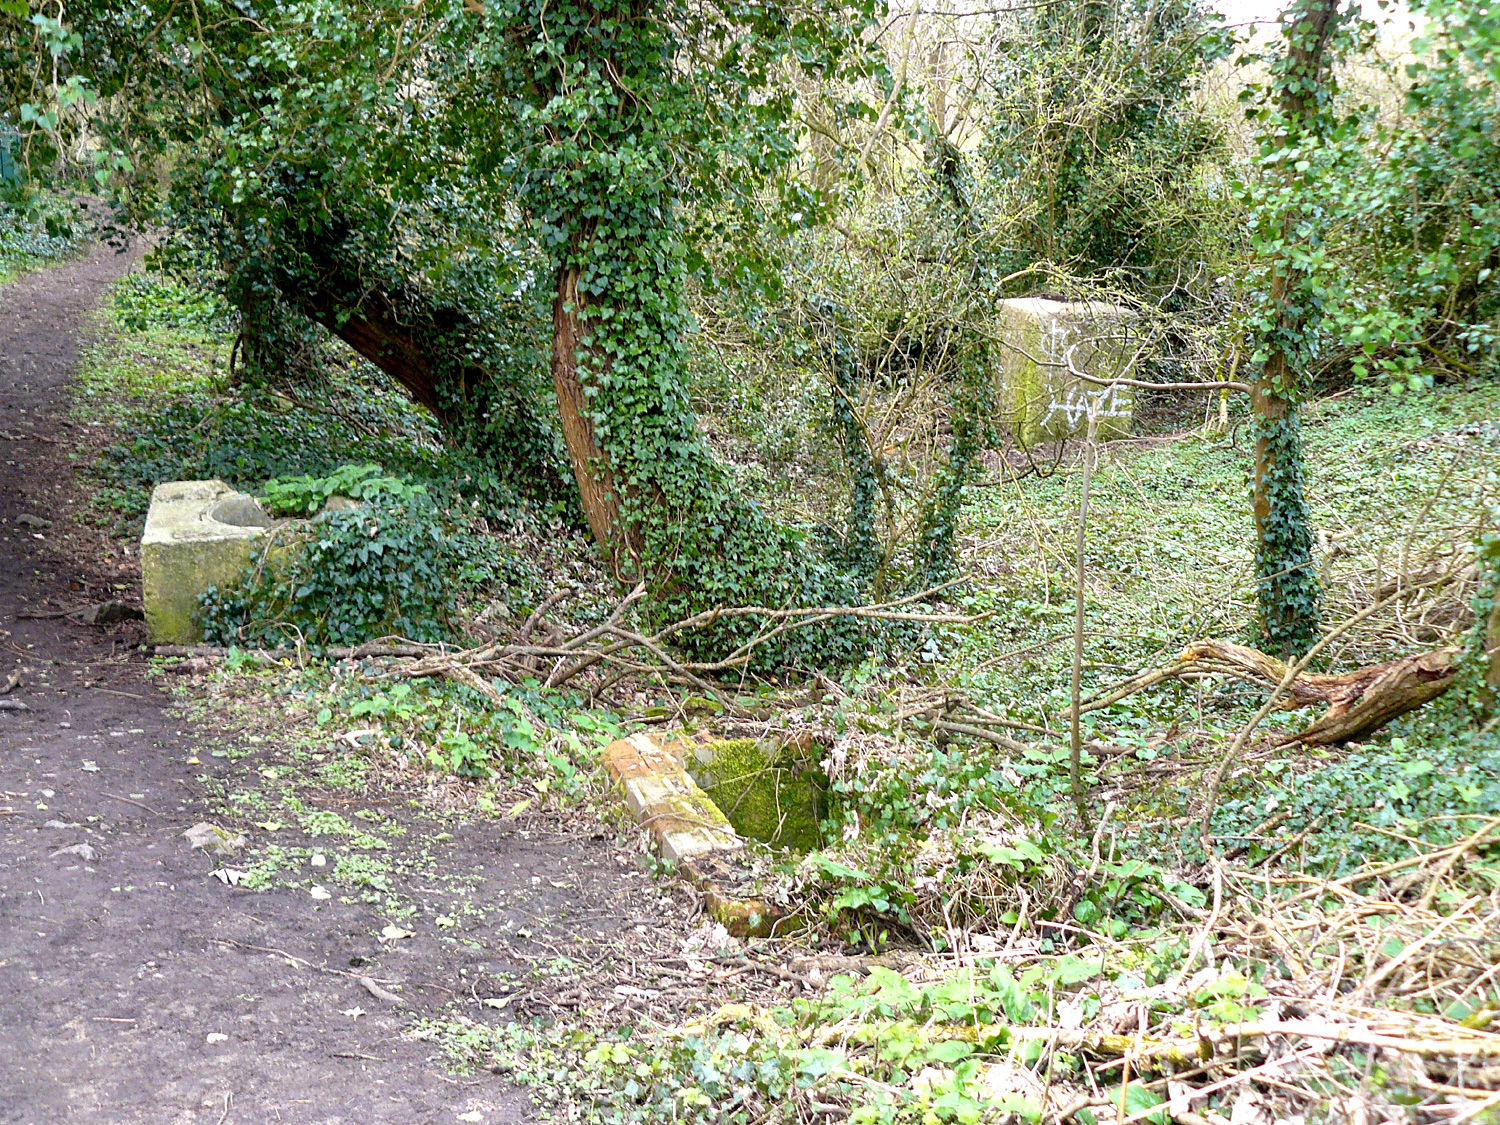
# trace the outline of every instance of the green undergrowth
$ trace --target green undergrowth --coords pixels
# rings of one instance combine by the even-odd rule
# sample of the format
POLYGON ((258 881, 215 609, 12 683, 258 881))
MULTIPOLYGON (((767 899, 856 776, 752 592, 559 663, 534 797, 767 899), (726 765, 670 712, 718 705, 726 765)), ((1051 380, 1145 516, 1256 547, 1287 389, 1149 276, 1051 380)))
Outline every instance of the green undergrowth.
MULTIPOLYGON (((1236 429, 1231 438, 1193 433, 1173 441, 1105 444, 1093 481, 1086 552, 1087 596, 1084 691, 1163 663, 1191 640, 1210 637, 1256 644, 1248 436, 1236 429)), ((1308 406, 1304 422, 1309 497, 1314 525, 1324 533, 1325 618, 1333 624, 1364 606, 1377 573, 1387 579, 1404 565, 1409 576, 1470 550, 1500 447, 1500 384, 1479 381, 1468 387, 1439 389, 1416 399, 1353 392, 1308 406)), ((959 603, 967 612, 994 612, 993 619, 967 632, 948 631, 931 657, 938 673, 1034 721, 1065 706, 1071 643, 1079 471, 1065 461, 1049 476, 975 489, 964 514, 965 557, 975 561, 981 577, 959 603)), ((1394 610, 1355 630, 1334 651, 1340 667, 1377 662, 1395 655, 1385 629, 1395 618, 1394 610)), ((1196 693, 1164 688, 1156 716, 1166 725, 1200 701, 1196 693)), ((1220 688, 1201 696, 1208 713, 1237 714, 1244 692, 1220 688)), ((1415 641, 1436 642, 1463 627, 1467 613, 1427 623, 1415 641)), ((1134 698, 1113 711, 1132 719, 1150 703, 1134 698)))
POLYGON ((478 533, 459 513, 441 508, 423 486, 398 477, 377 477, 375 466, 349 466, 328 478, 300 477, 265 485, 272 512, 305 511, 334 495, 348 496, 357 506, 325 512, 309 522, 282 525, 268 534, 269 545, 233 587, 208 590, 202 597, 204 636, 214 643, 272 647, 350 645, 385 636, 400 636, 419 643, 462 640, 464 610, 500 606, 535 604, 541 597, 537 567, 499 538, 478 533))
MULTIPOLYGON (((1009 1120, 1039 1121, 1045 1108, 1044 1084, 1080 1081, 1085 1067, 1076 1052, 1050 1047, 1048 1031, 1070 1011, 1090 1021, 1108 1004, 1140 1002, 1155 1016, 1167 1007, 1152 990, 1181 966, 1186 946, 1172 938, 1141 942, 1110 958, 1074 953, 1037 957, 1015 967, 981 956, 968 966, 920 983, 878 965, 864 977, 834 976, 819 995, 764 1009, 736 1003, 665 1030, 646 1025, 543 1027, 498 1026, 467 1018, 425 1021, 419 1030, 441 1042, 456 1067, 499 1069, 533 1092, 546 1110, 563 1118, 610 1124, 669 1120, 707 1123, 792 1122, 811 1109, 866 1125, 937 1125, 1009 1120)), ((1175 1028, 1185 1038, 1195 1027, 1206 1032, 1256 1015, 1267 993, 1260 981, 1228 968, 1201 977, 1177 1009, 1175 1028)), ((1136 1086, 1101 1091, 1143 1114, 1167 1100, 1132 1074, 1136 1086)), ((1085 1108, 1080 1120, 1109 1120, 1085 1108)))
MULTIPOLYGON (((220 309, 209 295, 141 273, 131 273, 113 285, 112 297, 95 312, 96 329, 86 348, 75 380, 73 410, 75 417, 106 421, 131 434, 160 408, 182 398, 214 398, 228 385, 232 330, 220 309)), ((141 503, 137 496, 131 506, 141 503)))
POLYGON ((523 782, 542 793, 582 799, 590 792, 600 750, 623 733, 624 719, 606 708, 591 707, 571 692, 543 692, 533 680, 514 686, 495 680, 496 698, 444 680, 379 680, 347 669, 333 672, 314 666, 303 672, 280 671, 276 674, 293 691, 303 694, 316 727, 331 732, 347 726, 372 731, 372 742, 387 745, 400 767, 457 776, 478 784, 523 782))
MULTIPOLYGON (((941 626, 904 667, 865 666, 839 679, 834 704, 800 709, 794 719, 829 731, 830 813, 823 850, 770 882, 769 898, 800 903, 801 918, 850 947, 876 949, 907 943, 942 949, 952 925, 991 935, 1060 918, 1110 936, 1158 923, 1164 906, 1202 900, 1201 797, 1238 731, 1265 698, 1264 689, 1231 681, 1169 682, 1084 716, 1082 768, 1098 839, 1073 812, 1063 711, 1068 695, 1077 473, 1060 473, 978 491, 968 514, 976 581, 954 598, 962 609, 996 616, 971 628, 941 626), (1005 745, 939 729, 909 700, 913 682, 975 701, 1005 721, 1005 745), (1127 860, 1141 865, 1122 899, 1118 871, 1127 860), (1016 855, 1021 840, 1038 854, 1016 855)), ((1409 401, 1349 393, 1309 409, 1309 469, 1315 516, 1330 533, 1323 563, 1334 621, 1366 606, 1394 573, 1416 582, 1446 566, 1459 576, 1433 599, 1374 616, 1343 638, 1315 668, 1337 672, 1451 643, 1474 644, 1474 544, 1493 536, 1500 387, 1482 382, 1409 401)), ((1245 862, 1333 878, 1463 838, 1500 813, 1500 745, 1478 689, 1483 664, 1472 654, 1458 684, 1439 700, 1359 744, 1329 748, 1275 745, 1312 719, 1312 711, 1272 713, 1224 776, 1211 827, 1215 849, 1245 862)), ((1094 481, 1083 680, 1084 695, 1169 661, 1191 640, 1208 637, 1256 644, 1248 510, 1249 458, 1232 440, 1194 435, 1170 443, 1110 445, 1094 481)))
MULTIPOLYGON (((78 253, 87 243, 87 236, 73 206, 63 198, 41 194, 26 201, 8 198, 0 190, 0 285, 23 272, 65 259, 78 253)), ((0 179, 0 189, 6 183, 0 179)))
POLYGON ((488 520, 511 522, 526 515, 518 496, 479 461, 444 442, 432 417, 368 364, 349 358, 296 385, 255 384, 230 380, 229 363, 233 342, 224 310, 208 293, 150 275, 133 275, 120 282, 105 313, 111 336, 83 364, 77 410, 106 413, 115 421, 122 439, 105 450, 97 469, 103 483, 128 499, 133 511, 144 513, 152 486, 162 480, 215 478, 255 491, 268 480, 306 475, 327 476, 346 464, 377 463, 384 472, 412 477, 445 504, 461 503, 488 520))

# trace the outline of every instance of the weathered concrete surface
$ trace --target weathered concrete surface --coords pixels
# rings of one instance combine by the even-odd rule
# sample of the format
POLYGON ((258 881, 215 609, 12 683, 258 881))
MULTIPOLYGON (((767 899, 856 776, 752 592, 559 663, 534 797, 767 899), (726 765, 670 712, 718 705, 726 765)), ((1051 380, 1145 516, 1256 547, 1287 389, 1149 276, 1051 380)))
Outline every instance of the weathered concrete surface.
POLYGON ((661 856, 679 864, 682 874, 703 893, 707 912, 737 937, 767 934, 779 915, 765 903, 726 892, 723 888, 735 875, 732 864, 744 848, 744 840, 737 835, 721 811, 684 770, 685 759, 695 749, 684 740, 660 741, 642 732, 610 744, 603 753, 604 764, 638 823, 651 832, 661 856))
POLYGON ((611 744, 604 753, 605 766, 621 788, 624 800, 639 822, 653 834, 663 857, 675 863, 712 852, 741 850, 744 845, 724 815, 685 771, 681 755, 661 745, 643 732, 611 744))
POLYGON ((142 583, 148 638, 153 643, 192 644, 202 639, 198 597, 210 587, 227 585, 237 579, 266 546, 266 530, 276 524, 250 496, 238 492, 219 480, 165 482, 154 488, 141 543, 142 583))
POLYGON ((1002 417, 1019 444, 1025 448, 1087 432, 1090 407, 1098 413, 1100 438, 1127 436, 1132 430, 1134 403, 1133 390, 1125 385, 1104 386, 1082 380, 1073 373, 1077 369, 1097 379, 1129 378, 1135 349, 1126 337, 1133 314, 1127 309, 1102 302, 1065 302, 1036 298, 1002 300, 998 309, 1004 331, 997 391, 1002 417))

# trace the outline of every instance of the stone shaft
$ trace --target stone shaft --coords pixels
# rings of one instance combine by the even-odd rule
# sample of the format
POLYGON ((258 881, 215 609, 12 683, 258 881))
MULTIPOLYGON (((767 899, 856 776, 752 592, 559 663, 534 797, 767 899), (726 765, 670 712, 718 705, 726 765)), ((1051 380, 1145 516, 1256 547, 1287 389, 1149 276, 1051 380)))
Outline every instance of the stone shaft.
POLYGON ((1102 302, 1066 302, 1037 298, 1003 300, 998 307, 1004 333, 996 387, 1001 413, 1017 442, 1024 448, 1087 433, 1091 409, 1098 415, 1100 438, 1122 437, 1131 433, 1134 410, 1133 388, 1117 384, 1103 385, 1080 378, 1078 372, 1103 380, 1130 378, 1136 348, 1130 333, 1131 310, 1102 302))

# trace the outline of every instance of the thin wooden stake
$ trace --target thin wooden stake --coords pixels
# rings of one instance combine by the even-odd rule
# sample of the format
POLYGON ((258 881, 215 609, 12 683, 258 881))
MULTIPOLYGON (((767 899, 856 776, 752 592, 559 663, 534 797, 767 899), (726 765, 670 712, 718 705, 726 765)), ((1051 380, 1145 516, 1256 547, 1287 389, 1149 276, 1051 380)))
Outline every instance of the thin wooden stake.
POLYGON ((1098 414, 1094 402, 1090 399, 1088 428, 1084 455, 1082 489, 1077 526, 1074 643, 1071 680, 1070 748, 1070 777, 1073 800, 1085 832, 1089 830, 1088 806, 1081 775, 1081 740, 1080 709, 1081 675, 1085 621, 1085 545, 1092 472, 1098 426, 1098 414))

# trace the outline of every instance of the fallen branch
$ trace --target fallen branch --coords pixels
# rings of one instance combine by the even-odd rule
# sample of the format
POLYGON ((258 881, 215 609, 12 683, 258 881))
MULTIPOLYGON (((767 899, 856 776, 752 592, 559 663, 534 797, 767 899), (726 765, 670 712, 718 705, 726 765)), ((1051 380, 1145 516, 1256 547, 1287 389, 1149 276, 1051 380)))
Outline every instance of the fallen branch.
POLYGON ((1306 729, 1285 737, 1284 742, 1298 741, 1308 745, 1332 745, 1362 738, 1402 714, 1421 707, 1446 691, 1453 681, 1461 649, 1452 646, 1357 669, 1338 675, 1298 671, 1288 680, 1290 665, 1258 650, 1224 641, 1209 640, 1192 643, 1169 665, 1135 675, 1080 705, 1079 714, 1101 709, 1152 686, 1173 679, 1223 675, 1281 690, 1268 709, 1291 710, 1324 704, 1329 709, 1306 729))
MULTIPOLYGON (((501 674, 524 672, 538 657, 556 661, 542 687, 553 690, 600 663, 630 672, 659 675, 670 681, 691 687, 715 699, 730 712, 736 710, 728 697, 705 677, 743 669, 753 659, 756 650, 788 632, 842 617, 949 624, 970 624, 991 616, 912 612, 902 607, 932 597, 956 584, 951 582, 891 602, 870 606, 824 607, 774 609, 767 607, 736 607, 707 610, 666 626, 649 635, 627 627, 623 622, 626 610, 647 593, 640 585, 618 604, 605 622, 551 644, 499 642, 461 651, 437 653, 427 649, 416 662, 384 673, 384 678, 449 675, 451 667, 482 668, 501 674), (695 628, 707 628, 722 619, 760 616, 774 626, 742 643, 720 660, 704 662, 678 661, 666 648, 676 635, 695 628)), ((527 625, 535 626, 535 613, 527 625)))
MULTIPOLYGON (((404 658, 423 657, 442 652, 444 646, 411 642, 401 638, 385 638, 357 646, 331 646, 320 651, 322 655, 333 660, 387 657, 404 658)), ((275 662, 297 656, 297 649, 229 648, 225 646, 160 644, 153 647, 152 651, 154 656, 186 658, 192 657, 225 658, 235 651, 250 659, 275 662)))
MULTIPOLYGON (((1300 672, 1291 679, 1279 709, 1294 709, 1324 703, 1329 709, 1307 728, 1285 739, 1311 745, 1331 745, 1362 738, 1400 715, 1425 705, 1451 686, 1461 648, 1452 646, 1334 675, 1300 672)), ((1275 687, 1287 679, 1288 665, 1254 649, 1229 643, 1211 641, 1189 646, 1178 660, 1199 670, 1217 672, 1275 687)))
POLYGON ((958 723, 940 719, 932 723, 932 730, 962 735, 989 742, 1013 753, 1022 753, 1039 749, 1040 744, 1028 744, 980 727, 964 723, 958 723))

